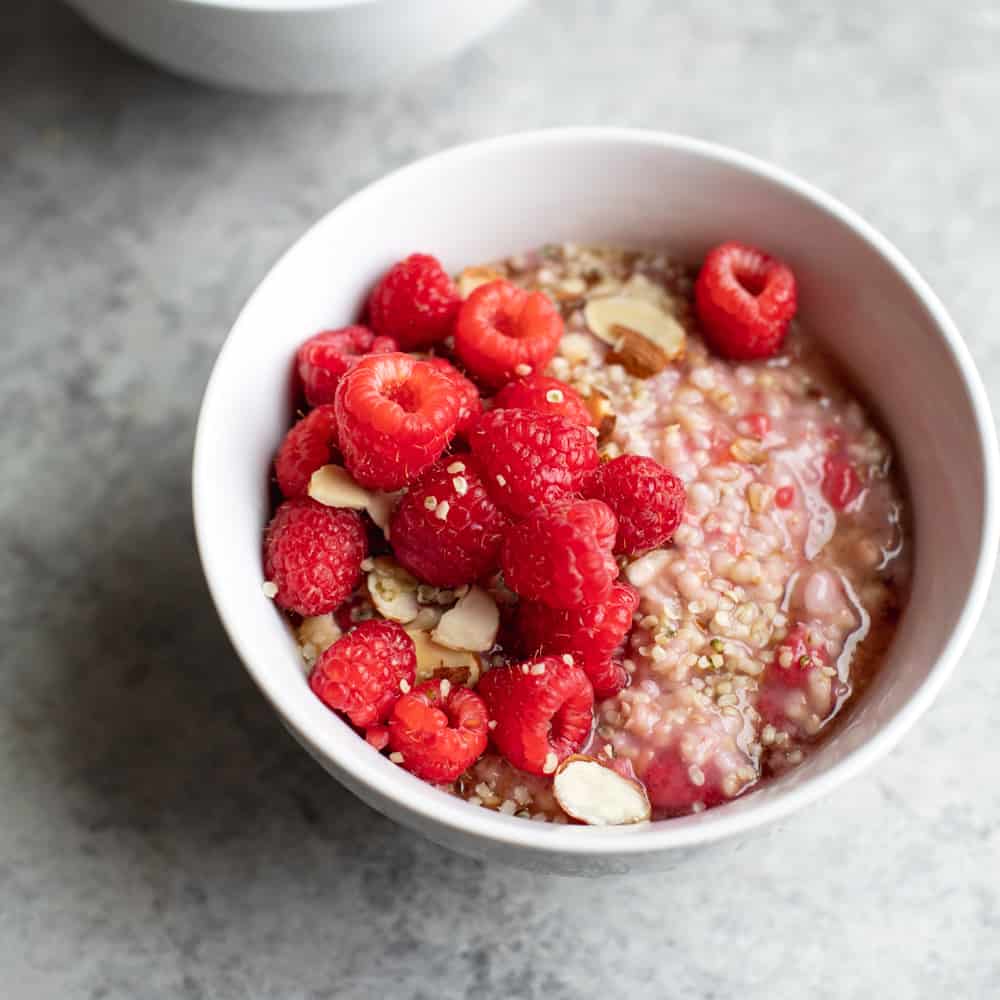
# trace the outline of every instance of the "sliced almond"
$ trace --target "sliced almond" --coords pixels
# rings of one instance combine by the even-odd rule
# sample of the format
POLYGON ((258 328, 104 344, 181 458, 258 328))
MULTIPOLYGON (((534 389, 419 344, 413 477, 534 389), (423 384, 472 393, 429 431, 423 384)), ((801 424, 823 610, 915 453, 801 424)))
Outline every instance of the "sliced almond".
POLYGON ((310 497, 320 503, 332 507, 367 511, 377 526, 388 536, 388 524, 393 509, 400 494, 370 491, 359 485, 344 468, 334 464, 328 464, 317 469, 311 476, 307 492, 310 497))
POLYGON ((334 464, 328 464, 317 469, 311 476, 307 492, 310 497, 320 503, 331 507, 364 510, 371 500, 371 493, 355 482, 346 469, 334 464))
POLYGON ((478 658, 473 652, 452 650, 435 642, 427 631, 421 629, 407 628, 407 633, 414 642, 417 663, 416 678, 418 683, 428 680, 436 676, 442 676, 454 681, 450 672, 463 669, 467 670, 466 679, 460 682, 470 687, 478 681, 480 673, 480 663, 478 658))
POLYGON ((464 299, 479 287, 490 282, 502 279, 502 275, 492 268, 480 266, 465 268, 459 276, 457 283, 459 295, 464 299))
POLYGON ((385 618, 403 624, 411 623, 420 612, 420 605, 417 598, 417 583, 412 577, 386 557, 380 557, 375 563, 375 567, 367 576, 367 589, 376 608, 385 618))
POLYGON ((617 350, 621 341, 626 335, 622 331, 627 331, 654 344, 666 358, 668 363, 683 355, 686 337, 683 327, 677 320, 655 304, 640 298, 615 296, 606 298, 591 298, 584 310, 584 317, 589 328, 597 337, 617 350))
POLYGON ((454 650, 486 651, 494 647, 499 626, 499 611, 493 597, 479 586, 473 586, 453 607, 444 613, 432 634, 433 641, 454 650))
POLYGON ((614 430, 616 423, 616 416, 612 408, 609 397, 599 390, 593 388, 590 395, 585 398, 584 403, 598 432, 598 440, 600 444, 608 439, 614 430))
POLYGON ((565 759, 554 772, 553 793, 560 806, 567 815, 589 825, 602 826, 628 825, 648 821, 651 816, 651 806, 644 787, 638 782, 628 778, 592 757, 584 755, 574 755, 565 759))
POLYGON ((620 364, 629 374, 642 379, 652 377, 665 369, 670 364, 670 357, 655 343, 629 328, 616 325, 611 330, 619 337, 615 345, 606 357, 607 364, 620 364))

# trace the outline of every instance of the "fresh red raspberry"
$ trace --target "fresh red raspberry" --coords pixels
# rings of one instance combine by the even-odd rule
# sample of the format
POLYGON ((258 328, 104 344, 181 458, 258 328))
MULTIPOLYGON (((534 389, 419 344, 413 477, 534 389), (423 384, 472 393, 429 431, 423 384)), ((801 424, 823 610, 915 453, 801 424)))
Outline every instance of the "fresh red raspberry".
POLYGON ((412 254, 392 267, 376 286, 368 300, 368 316, 372 328, 377 334, 394 338, 403 351, 426 349, 451 334, 461 301, 453 282, 435 257, 424 254, 412 254))
POLYGON ((277 605, 306 617, 332 612, 353 592, 360 577, 360 566, 367 553, 367 537, 361 518, 356 511, 326 507, 305 496, 285 501, 279 506, 266 530, 264 569, 266 579, 278 587, 273 599, 277 605))
POLYGON ((614 550, 616 554, 631 555, 666 544, 673 536, 683 517, 686 495, 682 480, 651 458, 634 455, 622 455, 600 466, 583 481, 581 492, 584 497, 601 500, 608 505, 618 518, 618 533, 614 550))
POLYGON ((612 553, 617 524, 615 516, 605 504, 595 500, 563 500, 542 508, 530 517, 507 530, 501 549, 500 560, 506 585, 524 599, 533 600, 555 608, 573 608, 583 604, 596 604, 607 600, 619 570, 612 553))
POLYGON ((395 555, 400 564, 420 580, 437 587, 456 587, 473 582, 498 568, 500 545, 507 520, 490 498, 481 481, 477 464, 473 456, 464 455, 443 458, 426 470, 404 495, 390 521, 389 538, 395 555))
POLYGON ((477 387, 446 359, 438 357, 427 357, 426 362, 451 378, 459 392, 459 413, 456 431, 458 435, 465 437, 478 420, 483 410, 481 398, 477 387))
POLYGON ((312 474, 320 467, 335 461, 338 448, 337 421, 335 409, 332 405, 321 405, 293 425, 286 435, 275 457, 275 474, 282 493, 287 498, 301 496, 306 493, 312 474))
MULTIPOLYGON (((385 722, 401 695, 400 685, 409 688, 414 683, 416 668, 416 655, 413 641, 399 624, 383 620, 369 620, 358 625, 322 653, 309 676, 309 686, 327 707, 344 713, 357 728, 374 727, 385 722)), ((370 741, 373 745, 382 739, 378 729, 373 729, 370 741)))
POLYGON ((593 723, 593 690, 584 670, 557 657, 545 657, 506 667, 496 667, 486 673, 479 682, 478 691, 485 702, 491 718, 496 724, 491 733, 492 741, 500 752, 516 767, 536 775, 551 775, 562 760, 581 749, 590 737, 593 723))
POLYGON ((582 397, 570 386, 556 379, 541 375, 534 375, 506 384, 493 399, 494 409, 520 409, 557 415, 583 427, 592 426, 591 416, 582 397))
POLYGON ((454 781, 480 757, 486 748, 489 716, 482 698, 473 690, 436 679, 422 684, 396 702, 389 724, 389 745, 392 751, 402 755, 401 766, 423 780, 439 784, 454 781))
POLYGON ((822 486, 823 494, 834 509, 843 511, 862 491, 862 483, 853 465, 845 455, 830 455, 825 459, 822 486))
POLYGON ((695 303, 697 316, 709 345, 722 356, 734 360, 750 360, 769 357, 778 352, 796 310, 797 298, 795 276, 787 265, 754 248, 734 242, 728 242, 716 247, 706 255, 695 284, 695 303))
POLYGON ((602 602, 559 610, 534 601, 520 601, 517 621, 522 649, 528 655, 555 654, 570 654, 588 675, 598 698, 609 697, 626 685, 627 675, 620 663, 613 662, 613 656, 632 627, 633 615, 639 605, 639 596, 636 590, 625 582, 615 582, 608 597, 602 602))
POLYGON ((339 329, 325 330, 313 336, 300 347, 297 354, 297 369, 302 382, 306 399, 310 406, 319 406, 333 402, 336 387, 342 375, 361 357, 370 353, 384 353, 398 351, 398 345, 389 337, 377 337, 367 327, 356 325, 339 329))
POLYGON ((563 417, 515 409, 503 409, 485 413, 469 435, 470 447, 481 463, 487 489, 498 506, 513 517, 526 517, 540 506, 576 492, 584 476, 598 465, 599 458, 594 438, 588 431, 563 417))
POLYGON ((340 444, 348 470, 362 486, 392 491, 403 487, 438 458, 454 435, 460 407, 460 400, 453 381, 434 367, 407 354, 394 353, 367 356, 340 379, 335 402, 340 444))
POLYGON ((690 813, 694 805, 699 802, 708 807, 720 804, 725 798, 714 767, 701 771, 702 784, 696 784, 692 779, 692 768, 681 758, 678 747, 672 746, 659 752, 648 766, 643 778, 652 806, 672 816, 690 813))
POLYGON ((462 303, 455 328, 455 351, 466 369, 484 384, 497 387, 517 377, 542 371, 553 356, 563 332, 563 323, 559 312, 546 296, 539 292, 528 292, 501 279, 479 287, 462 303))
POLYGON ((630 679, 628 672, 620 660, 610 658, 600 662, 590 660, 584 663, 583 667, 590 680, 595 692, 595 698, 602 699, 610 698, 629 685, 630 679))

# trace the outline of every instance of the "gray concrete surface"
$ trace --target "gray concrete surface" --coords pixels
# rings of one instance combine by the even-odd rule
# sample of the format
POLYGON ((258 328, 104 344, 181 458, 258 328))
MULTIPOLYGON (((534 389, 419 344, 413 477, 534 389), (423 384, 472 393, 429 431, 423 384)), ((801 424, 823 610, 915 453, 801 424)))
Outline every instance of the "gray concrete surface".
POLYGON ((608 123, 678 130, 733 144, 782 163, 831 190, 884 229, 931 279, 958 319, 994 395, 1000 390, 1000 139, 1000 14, 993 2, 767 3, 542 0, 527 8, 484 45, 386 95, 352 99, 265 99, 214 92, 163 74, 108 45, 56 2, 41 0, 0 9, 0 649, 0 993, 9 998, 547 998, 988 998, 1000 989, 1000 809, 996 597, 954 683, 900 748, 868 775, 737 856, 708 853, 668 876, 601 882, 552 881, 463 860, 394 827, 333 784, 289 739, 244 675, 216 621, 200 577, 189 518, 188 467, 196 408, 214 354, 243 299, 279 252, 336 201, 390 168, 458 141, 552 123, 608 123))

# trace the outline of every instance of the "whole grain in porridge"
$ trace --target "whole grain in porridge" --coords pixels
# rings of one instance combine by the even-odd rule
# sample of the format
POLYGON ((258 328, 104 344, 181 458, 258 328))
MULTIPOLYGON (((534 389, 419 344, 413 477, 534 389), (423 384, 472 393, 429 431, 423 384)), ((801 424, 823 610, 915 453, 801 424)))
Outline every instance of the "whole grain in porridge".
MULTIPOLYGON (((567 331, 547 371, 599 405, 607 419, 600 449, 606 458, 628 453, 653 457, 681 477, 687 488, 687 512, 670 545, 626 562, 622 571, 641 596, 624 661, 632 683, 597 706, 597 722, 589 750, 626 760, 642 778, 660 755, 678 762, 661 802, 659 816, 695 811, 744 793, 765 778, 801 763, 877 669, 907 598, 911 556, 903 495, 890 444, 818 345, 794 323, 780 354, 770 360, 736 363, 712 356, 699 333, 692 305, 693 273, 663 254, 560 244, 488 265, 488 272, 548 295, 563 313, 567 331), (588 306, 596 301, 636 299, 673 318, 685 331, 684 354, 653 375, 635 376, 588 324, 588 306), (836 494, 839 467, 857 477, 848 497, 836 494)), ((487 755, 455 790, 492 808, 513 799, 519 815, 561 817, 549 790, 535 790, 523 804, 512 798, 519 775, 500 758, 487 755)))
MULTIPOLYGON (((912 555, 903 493, 890 444, 810 333, 794 323, 794 279, 783 264, 735 243, 712 250, 698 274, 667 255, 566 243, 467 268, 451 283, 433 258, 416 254, 392 269, 370 314, 373 331, 351 326, 351 351, 316 371, 325 355, 310 347, 305 376, 323 383, 324 417, 298 423, 278 456, 285 501, 267 534, 267 594, 294 617, 311 687, 392 761, 472 804, 540 822, 601 822, 594 796, 619 795, 605 822, 662 819, 715 807, 798 765, 831 732, 880 666, 906 602, 912 555), (747 331, 711 299, 733 274, 749 294, 772 297, 747 331), (351 538, 350 566, 323 541, 298 535, 300 523, 322 523, 315 506, 341 508, 336 528, 351 538), (355 574, 354 594, 322 604, 328 587, 355 574), (374 401, 388 406, 374 420, 363 411, 374 401), (367 524, 368 552, 358 549, 357 533, 367 524), (426 353, 397 353, 399 343, 426 353), (599 485, 615 469, 612 489, 599 485)), ((326 330, 323 350, 345 337, 326 330)))

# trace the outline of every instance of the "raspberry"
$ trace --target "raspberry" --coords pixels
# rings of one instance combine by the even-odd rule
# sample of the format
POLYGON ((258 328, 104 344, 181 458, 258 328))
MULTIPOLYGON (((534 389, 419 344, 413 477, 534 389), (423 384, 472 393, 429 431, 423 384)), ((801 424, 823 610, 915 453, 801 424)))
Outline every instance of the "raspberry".
POLYGON ((695 284, 695 303, 697 316, 709 345, 722 356, 734 360, 750 360, 769 357, 778 352, 796 309, 796 282, 792 271, 783 263, 754 248, 729 241, 716 247, 706 255, 695 284))
POLYGON ((477 387, 446 359, 438 357, 428 357, 426 362, 451 378, 457 389, 459 396, 459 413, 456 431, 458 435, 465 437, 482 414, 482 401, 477 387))
MULTIPOLYGON (((401 694, 400 685, 411 686, 415 680, 416 655, 413 641, 399 624, 383 620, 371 620, 359 624, 321 654, 309 677, 310 688, 327 707, 344 713, 357 728, 375 727, 387 719, 401 694)), ((378 728, 372 728, 370 741, 376 746, 382 736, 378 728)))
POLYGON ((423 254, 413 254, 394 265, 375 287, 368 301, 368 316, 372 328, 377 334, 394 338, 404 352, 426 348, 442 340, 451 333, 461 301, 453 282, 435 257, 423 254))
POLYGON ((610 594, 603 602, 566 609, 557 609, 532 601, 521 601, 517 619, 522 649, 530 655, 549 654, 570 654, 588 675, 598 698, 608 698, 626 685, 627 675, 620 663, 614 663, 612 657, 632 627, 632 617, 639 604, 639 595, 629 584, 617 582, 612 585, 610 594))
POLYGON ((582 604, 596 604, 607 600, 619 569, 612 552, 617 526, 616 517, 605 504, 594 500, 564 500, 543 508, 508 530, 501 547, 501 564, 506 585, 523 598, 540 602, 555 608, 573 608, 582 604))
POLYGON ((583 427, 591 427, 592 421, 589 412, 581 396, 570 386, 556 379, 540 375, 533 375, 505 385, 493 399, 494 409, 520 409, 557 415, 583 427))
POLYGON ((307 403, 314 407, 333 402, 335 390, 340 378, 360 357, 370 353, 384 353, 399 350, 392 338, 375 336, 372 331, 363 326, 356 325, 338 329, 322 331, 309 339, 299 349, 297 355, 297 369, 302 382, 307 403))
POLYGON ((282 493, 287 498, 301 496, 306 493, 312 473, 335 459, 338 447, 337 420, 333 405, 322 405, 313 410, 288 431, 275 457, 275 474, 282 493))
POLYGON ((435 783, 446 783, 455 780, 480 757, 486 748, 489 719, 486 706, 478 694, 467 688, 453 685, 443 680, 430 680, 396 701, 389 724, 389 744, 392 751, 402 755, 401 766, 423 780, 435 783))
POLYGON ((496 724, 491 733, 492 741, 500 752, 516 767, 533 774, 550 775, 564 758, 580 750, 590 737, 593 723, 593 689, 583 670, 556 657, 545 658, 490 670, 480 680, 478 690, 488 708, 490 717, 496 724))
POLYGON ((631 555, 666 544, 673 536, 683 517, 686 497, 684 485, 677 476, 652 459, 634 455, 623 455, 599 467, 583 481, 581 492, 584 497, 601 500, 608 505, 618 518, 618 532, 614 550, 616 554, 631 555))
POLYGON ((488 491, 500 509, 515 517, 526 517, 541 505, 554 501, 577 490, 584 475, 598 465, 599 461, 595 440, 585 429, 563 417, 516 409, 506 409, 487 412, 468 435, 472 451, 480 460, 488 491))
POLYGON ((629 685, 630 676, 621 661, 610 658, 600 662, 589 660, 583 664, 583 668, 591 682, 595 693, 595 698, 602 699, 610 698, 629 685))
POLYGON ((365 487, 386 490, 400 489, 438 458, 454 435, 459 412, 459 397, 451 379, 432 366, 407 354, 394 353, 367 356, 340 379, 335 402, 340 442, 347 468, 358 482, 365 487))
POLYGON ((852 463, 844 455, 832 455, 825 458, 822 486, 823 494, 834 509, 843 511, 862 491, 862 484, 852 463))
POLYGON ((278 587, 273 599, 277 605, 306 617, 332 612, 352 593, 359 580, 361 563, 367 553, 367 538, 360 516, 354 511, 326 507, 305 496, 285 501, 279 506, 266 530, 264 569, 266 579, 278 587))
POLYGON ((436 587, 455 587, 472 582, 499 567, 499 548, 507 520, 489 497, 481 481, 475 460, 469 455, 440 460, 423 473, 405 494, 392 517, 389 534, 392 548, 399 563, 417 578, 436 587))
POLYGON ((455 351, 465 367, 484 384, 497 387, 520 375, 526 375, 543 370, 553 356, 563 331, 562 319, 554 305, 540 292, 528 292, 501 279, 479 287, 462 303, 455 328, 455 351))

